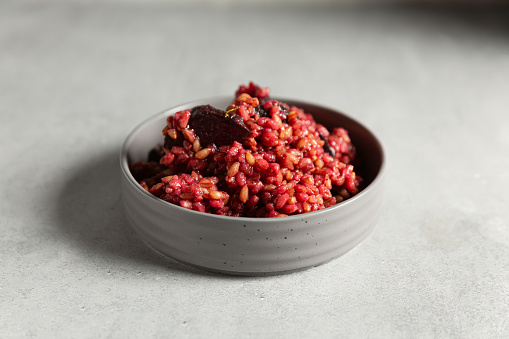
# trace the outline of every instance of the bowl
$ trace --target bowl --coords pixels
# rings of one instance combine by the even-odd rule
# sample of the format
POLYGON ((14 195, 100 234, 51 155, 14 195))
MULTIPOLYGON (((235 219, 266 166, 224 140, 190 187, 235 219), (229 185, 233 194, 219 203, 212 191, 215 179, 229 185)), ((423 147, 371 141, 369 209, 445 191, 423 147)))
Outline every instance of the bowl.
POLYGON ((146 161, 148 152, 156 145, 162 142, 161 130, 165 126, 167 116, 182 110, 205 104, 224 109, 232 102, 232 97, 215 97, 185 104, 164 111, 142 122, 126 138, 120 153, 121 177, 121 187, 125 213, 129 222, 143 240, 156 250, 176 260, 205 270, 227 274, 252 276, 282 274, 300 270, 323 264, 344 254, 356 246, 370 234, 376 225, 381 209, 383 191, 384 155, 382 145, 373 133, 357 121, 335 110, 309 103, 288 99, 278 99, 295 105, 314 115, 316 120, 329 128, 342 126, 347 129, 363 166, 355 171, 364 178, 364 188, 352 198, 328 208, 313 212, 277 218, 253 218, 220 216, 190 210, 165 202, 146 191, 136 181, 129 170, 129 164, 138 161, 146 161))

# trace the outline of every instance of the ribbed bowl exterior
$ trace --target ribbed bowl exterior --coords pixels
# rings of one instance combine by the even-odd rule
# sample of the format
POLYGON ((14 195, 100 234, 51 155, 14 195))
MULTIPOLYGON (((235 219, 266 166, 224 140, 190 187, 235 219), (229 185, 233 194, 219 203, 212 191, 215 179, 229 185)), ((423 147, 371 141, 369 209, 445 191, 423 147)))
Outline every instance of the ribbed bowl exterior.
MULTIPOLYGON (((170 257, 193 266, 212 271, 240 275, 267 275, 291 272, 322 264, 340 256, 354 247, 369 235, 375 226, 379 217, 383 195, 383 174, 384 166, 383 151, 379 142, 369 131, 365 130, 373 140, 367 144, 370 151, 378 153, 365 158, 377 161, 371 181, 360 193, 348 200, 329 208, 314 212, 280 218, 246 218, 218 216, 189 210, 165 202, 151 195, 138 185, 129 171, 129 162, 144 160, 149 150, 160 141, 162 127, 167 116, 183 109, 207 103, 217 107, 226 107, 231 99, 227 98, 215 98, 195 102, 169 110, 151 118, 140 125, 127 137, 121 152, 121 186, 125 211, 127 218, 143 240, 155 249, 170 257)), ((314 105, 298 103, 312 113, 314 105)), ((327 114, 335 114, 339 118, 345 117, 340 113, 325 109, 327 114)), ((337 126, 341 126, 342 119, 338 119, 337 126)))

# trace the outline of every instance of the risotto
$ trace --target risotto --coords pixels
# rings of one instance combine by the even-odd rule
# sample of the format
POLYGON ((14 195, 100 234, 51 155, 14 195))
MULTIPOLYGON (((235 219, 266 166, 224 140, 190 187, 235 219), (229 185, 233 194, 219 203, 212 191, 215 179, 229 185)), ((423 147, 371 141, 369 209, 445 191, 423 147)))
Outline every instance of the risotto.
POLYGON ((173 204, 196 211, 228 216, 251 217, 281 217, 314 211, 332 206, 355 195, 359 190, 362 180, 354 171, 355 149, 345 129, 339 126, 330 130, 313 119, 312 115, 302 109, 271 98, 269 89, 258 86, 251 82, 248 86, 240 85, 231 104, 223 110, 207 105, 177 112, 166 119, 166 126, 161 126, 162 134, 161 143, 149 153, 147 162, 137 162, 131 165, 131 173, 144 189, 161 199, 173 204))

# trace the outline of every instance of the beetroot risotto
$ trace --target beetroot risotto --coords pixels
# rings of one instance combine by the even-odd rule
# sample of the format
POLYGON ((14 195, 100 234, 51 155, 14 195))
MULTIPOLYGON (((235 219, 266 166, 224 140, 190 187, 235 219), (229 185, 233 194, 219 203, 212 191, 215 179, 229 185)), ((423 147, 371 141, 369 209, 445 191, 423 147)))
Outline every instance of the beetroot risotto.
POLYGON ((241 85, 237 91, 235 100, 224 111, 208 105, 200 106, 178 112, 168 118, 162 131, 164 142, 149 153, 147 162, 136 162, 130 167, 134 177, 144 189, 167 202, 197 211, 227 216, 254 217, 279 217, 315 211, 334 205, 358 193, 361 178, 354 172, 355 149, 345 129, 337 127, 331 131, 315 121, 312 116, 301 109, 270 98, 270 90, 251 83, 247 86, 241 85))

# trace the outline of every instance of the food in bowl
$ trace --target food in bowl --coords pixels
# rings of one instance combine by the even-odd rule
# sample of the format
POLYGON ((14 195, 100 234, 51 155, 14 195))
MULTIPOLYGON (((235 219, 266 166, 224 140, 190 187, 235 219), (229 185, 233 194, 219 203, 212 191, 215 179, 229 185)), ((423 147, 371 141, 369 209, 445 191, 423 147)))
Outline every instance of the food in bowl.
POLYGON ((163 136, 160 145, 155 145, 145 162, 135 162, 130 169, 133 176, 144 189, 163 200, 188 209, 225 216, 246 217, 281 217, 320 210, 332 206, 357 194, 361 188, 362 180, 357 174, 356 152, 346 129, 338 126, 329 131, 325 126, 315 121, 312 115, 301 108, 270 98, 270 89, 251 84, 239 87, 231 104, 224 110, 207 105, 201 105, 180 111, 167 117, 165 126, 161 126, 163 136))
MULTIPOLYGON (((346 253, 364 240, 376 226, 381 212, 384 188, 385 158, 382 144, 374 134, 361 123, 337 110, 310 103, 289 98, 281 101, 297 106, 312 114, 316 120, 331 130, 336 126, 342 126, 347 130, 355 146, 356 171, 360 171, 363 179, 358 193, 347 200, 317 211, 278 218, 238 217, 199 212, 166 202, 145 190, 134 178, 131 171, 133 164, 139 161, 147 162, 147 154, 158 144, 162 144, 161 130, 166 124, 167 117, 177 112, 208 104, 217 107, 229 107, 233 98, 220 96, 179 105, 149 117, 134 128, 125 139, 120 152, 120 184, 126 219, 144 241, 158 251, 181 262, 210 271, 239 275, 267 275, 287 273, 323 264, 346 253)), ((156 152, 156 158, 161 156, 156 152)))

